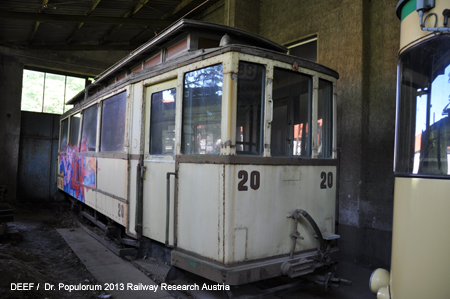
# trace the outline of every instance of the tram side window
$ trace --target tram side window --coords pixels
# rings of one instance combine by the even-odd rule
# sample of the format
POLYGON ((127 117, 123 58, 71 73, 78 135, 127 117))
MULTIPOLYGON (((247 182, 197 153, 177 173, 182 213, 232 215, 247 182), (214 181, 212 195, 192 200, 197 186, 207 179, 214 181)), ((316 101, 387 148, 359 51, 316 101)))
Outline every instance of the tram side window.
POLYGON ((310 147, 310 129, 311 109, 310 105, 312 97, 312 78, 306 75, 282 69, 275 68, 274 72, 273 89, 273 116, 271 136, 271 156, 292 156, 309 157, 311 152, 310 147))
POLYGON ((185 74, 184 79, 183 108, 182 154, 219 154, 221 145, 221 117, 222 95, 223 76, 222 65, 220 64, 193 71, 185 74))
POLYGON ((237 113, 236 136, 236 149, 238 154, 257 155, 261 154, 263 150, 263 135, 262 124, 264 107, 265 67, 262 65, 240 61, 239 66, 237 96, 237 113))
POLYGON ((332 154, 332 138, 333 102, 332 103, 333 96, 332 83, 324 80, 319 80, 318 99, 318 121, 317 119, 318 127, 317 133, 318 156, 320 158, 331 158, 332 154))
POLYGON ((175 145, 175 117, 176 95, 176 88, 169 89, 151 94, 151 108, 150 141, 150 154, 155 155, 174 155, 175 145))
POLYGON ((417 46, 411 48, 402 53, 399 59, 399 89, 397 127, 396 156, 395 172, 428 175, 450 175, 450 39, 444 37, 433 39, 417 46))
POLYGON ((104 101, 102 106, 101 135, 100 150, 103 152, 123 152, 124 150, 125 131, 126 111, 126 92, 122 92, 104 101))
POLYGON ((66 152, 68 140, 67 141, 68 135, 68 126, 69 122, 68 121, 68 117, 61 122, 61 129, 60 148, 60 152, 66 152))
POLYGON ((79 135, 79 134, 81 115, 82 114, 78 113, 70 117, 70 130, 69 141, 69 145, 72 149, 76 149, 78 147, 79 135))
POLYGON ((80 152, 95 151, 96 147, 97 123, 98 108, 97 105, 94 105, 84 110, 83 114, 82 129, 82 133, 80 145, 80 152))

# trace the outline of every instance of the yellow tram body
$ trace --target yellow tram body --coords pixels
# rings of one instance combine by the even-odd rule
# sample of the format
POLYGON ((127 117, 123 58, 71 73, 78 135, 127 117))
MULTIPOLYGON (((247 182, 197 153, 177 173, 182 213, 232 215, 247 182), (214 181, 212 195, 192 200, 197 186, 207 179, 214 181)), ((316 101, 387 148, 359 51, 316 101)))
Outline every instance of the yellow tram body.
POLYGON ((396 133, 394 211, 391 268, 390 274, 386 270, 378 269, 373 272, 370 283, 371 290, 379 298, 450 298, 450 285, 447 281, 447 275, 450 264, 448 257, 448 242, 445 235, 446 230, 450 225, 448 214, 450 210, 450 123, 449 119, 450 93, 450 29, 448 21, 450 14, 450 0, 411 0, 398 2, 397 14, 401 21, 399 60, 396 133))
POLYGON ((171 249, 170 264, 218 282, 236 285, 286 274, 292 276, 296 269, 300 275, 313 272, 317 266, 331 265, 338 250, 334 245, 335 219, 337 168, 336 139, 336 87, 337 73, 323 66, 284 54, 282 46, 233 28, 182 19, 174 28, 161 34, 101 75, 89 93, 77 95, 81 102, 61 118, 61 134, 59 188, 123 227, 127 235, 136 238, 147 238, 171 249), (238 38, 242 36, 253 45, 227 44, 219 45, 219 39, 225 33, 238 38), (84 124, 92 120, 93 136, 84 135, 84 124), (202 48, 204 31, 214 47, 202 48))

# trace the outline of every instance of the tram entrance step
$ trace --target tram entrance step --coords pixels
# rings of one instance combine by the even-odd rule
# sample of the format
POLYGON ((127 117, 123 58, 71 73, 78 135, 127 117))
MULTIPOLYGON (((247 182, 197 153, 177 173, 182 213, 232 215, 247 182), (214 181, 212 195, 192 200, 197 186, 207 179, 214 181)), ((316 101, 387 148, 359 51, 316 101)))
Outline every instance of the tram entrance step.
MULTIPOLYGON (((323 232, 322 235, 323 239, 329 241, 337 239, 341 238, 340 237, 340 235, 335 234, 327 232, 323 232)), ((316 233, 314 236, 316 238, 318 238, 316 233)))

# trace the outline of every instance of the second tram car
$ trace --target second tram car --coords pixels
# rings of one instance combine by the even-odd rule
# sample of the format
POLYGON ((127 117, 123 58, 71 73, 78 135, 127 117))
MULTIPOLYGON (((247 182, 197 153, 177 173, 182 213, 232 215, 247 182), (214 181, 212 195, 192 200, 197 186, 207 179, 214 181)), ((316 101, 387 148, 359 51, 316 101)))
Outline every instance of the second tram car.
POLYGON ((330 265, 335 261, 337 253, 335 227, 337 165, 336 142, 336 72, 324 66, 286 54, 285 48, 266 39, 236 28, 190 20, 181 20, 139 48, 99 76, 95 82, 70 101, 76 106, 61 117, 58 188, 81 202, 86 213, 101 213, 110 224, 114 221, 128 236, 138 239, 145 238, 170 250, 170 263, 174 266, 202 276, 219 283, 237 285, 285 274, 294 277, 313 272, 317 267, 330 265))
POLYGON ((401 0, 397 6, 397 15, 401 20, 401 33, 398 66, 396 137, 395 150, 395 181, 393 235, 391 263, 391 273, 382 269, 375 270, 371 276, 370 287, 377 298, 431 298, 442 299, 450 297, 450 285, 447 277, 449 266, 447 234, 450 224, 450 33, 449 20, 450 14, 450 0, 401 0))

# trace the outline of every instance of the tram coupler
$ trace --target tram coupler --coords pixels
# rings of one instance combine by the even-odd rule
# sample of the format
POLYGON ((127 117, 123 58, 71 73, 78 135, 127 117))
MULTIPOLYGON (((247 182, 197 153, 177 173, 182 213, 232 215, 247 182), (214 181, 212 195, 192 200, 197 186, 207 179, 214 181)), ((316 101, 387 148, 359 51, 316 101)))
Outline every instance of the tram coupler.
POLYGON ((316 263, 315 261, 308 259, 302 259, 296 262, 284 262, 281 266, 281 271, 283 275, 287 275, 288 277, 293 278, 305 275, 314 272, 316 263))
POLYGON ((290 235, 292 242, 290 254, 290 259, 293 259, 293 255, 295 250, 297 238, 302 240, 304 239, 300 234, 297 229, 298 220, 302 217, 301 216, 298 209, 293 212, 287 214, 287 218, 293 218, 294 222, 293 230, 291 234, 290 235))

